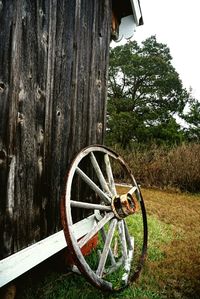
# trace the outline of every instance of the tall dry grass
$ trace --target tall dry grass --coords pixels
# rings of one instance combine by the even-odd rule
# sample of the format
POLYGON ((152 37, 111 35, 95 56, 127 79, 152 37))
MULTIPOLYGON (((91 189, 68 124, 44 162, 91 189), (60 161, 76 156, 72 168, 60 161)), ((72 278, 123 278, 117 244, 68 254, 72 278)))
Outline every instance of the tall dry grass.
POLYGON ((165 189, 166 188, 178 189, 182 191, 196 192, 200 192, 200 144, 182 144, 182 145, 169 149, 161 147, 153 146, 147 149, 141 149, 137 148, 130 151, 125 151, 119 148, 115 148, 124 158, 127 162, 131 168, 138 183, 145 187, 156 187, 165 189))

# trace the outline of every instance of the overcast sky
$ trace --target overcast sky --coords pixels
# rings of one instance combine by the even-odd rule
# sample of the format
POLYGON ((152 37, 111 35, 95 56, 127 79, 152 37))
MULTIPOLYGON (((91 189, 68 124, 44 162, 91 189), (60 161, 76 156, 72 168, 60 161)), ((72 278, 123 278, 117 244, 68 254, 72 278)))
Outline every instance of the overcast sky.
POLYGON ((194 96, 200 100, 200 25, 200 0, 140 0, 144 23, 144 25, 139 27, 138 26, 133 38, 139 42, 152 35, 156 35, 157 41, 166 44, 170 49, 173 60, 173 64, 179 74, 184 86, 188 89, 192 87, 194 96))

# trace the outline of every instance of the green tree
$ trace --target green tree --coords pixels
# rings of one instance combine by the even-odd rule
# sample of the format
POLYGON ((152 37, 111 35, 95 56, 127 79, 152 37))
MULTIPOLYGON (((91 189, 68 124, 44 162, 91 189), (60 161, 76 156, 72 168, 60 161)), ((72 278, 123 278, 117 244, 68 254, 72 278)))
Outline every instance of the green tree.
POLYGON ((182 116, 182 117, 186 122, 188 126, 185 130, 185 134, 188 141, 191 141, 200 142, 200 103, 197 99, 193 98, 191 98, 188 103, 189 103, 189 109, 187 113, 183 113, 182 116))
POLYGON ((134 41, 118 47, 111 49, 110 56, 109 78, 108 85, 108 123, 107 138, 112 142, 120 143, 124 148, 128 146, 131 140, 146 143, 152 141, 159 143, 178 143, 182 140, 184 135, 174 117, 177 114, 181 114, 188 100, 189 94, 183 86, 178 74, 171 63, 172 59, 169 48, 164 44, 158 43, 154 35, 144 41, 141 45, 134 41))

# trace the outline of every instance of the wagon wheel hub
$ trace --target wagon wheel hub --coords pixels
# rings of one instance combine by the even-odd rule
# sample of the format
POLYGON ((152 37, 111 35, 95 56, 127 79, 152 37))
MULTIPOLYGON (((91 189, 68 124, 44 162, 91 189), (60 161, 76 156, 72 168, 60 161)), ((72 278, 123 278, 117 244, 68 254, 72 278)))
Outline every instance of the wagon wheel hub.
POLYGON ((129 192, 120 196, 118 195, 114 197, 113 198, 111 204, 112 210, 116 217, 116 218, 121 219, 123 219, 130 215, 134 214, 136 212, 137 204, 136 200, 135 200, 130 191, 129 192))

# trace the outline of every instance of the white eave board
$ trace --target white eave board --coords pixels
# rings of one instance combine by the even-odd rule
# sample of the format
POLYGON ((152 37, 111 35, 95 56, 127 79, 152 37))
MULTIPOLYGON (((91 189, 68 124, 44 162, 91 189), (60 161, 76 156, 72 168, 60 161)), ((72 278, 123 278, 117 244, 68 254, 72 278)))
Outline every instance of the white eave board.
POLYGON ((136 24, 136 26, 139 26, 140 24, 140 20, 142 17, 141 8, 140 10, 139 0, 130 0, 132 7, 133 12, 134 20, 136 24))
POLYGON ((136 31, 136 27, 140 25, 140 22, 142 18, 142 15, 140 7, 139 0, 130 0, 132 8, 133 14, 130 15, 122 18, 121 21, 119 28, 119 36, 118 40, 119 42, 122 38, 129 39, 133 36, 135 31, 136 31))
POLYGON ((133 15, 128 15, 130 16, 127 16, 121 19, 121 23, 119 27, 119 38, 117 39, 122 40, 120 39, 124 38, 128 39, 132 37, 136 29, 136 23, 135 23, 133 15))

